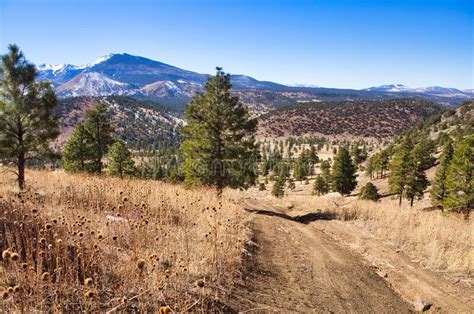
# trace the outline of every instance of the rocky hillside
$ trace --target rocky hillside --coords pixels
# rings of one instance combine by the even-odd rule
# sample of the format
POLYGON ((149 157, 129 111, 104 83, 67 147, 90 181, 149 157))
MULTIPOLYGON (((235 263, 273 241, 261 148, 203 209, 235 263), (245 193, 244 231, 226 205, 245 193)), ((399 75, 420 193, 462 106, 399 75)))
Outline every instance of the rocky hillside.
POLYGON ((384 138, 396 135, 429 117, 444 112, 444 108, 431 102, 417 99, 400 99, 394 100, 345 101, 341 102, 314 102, 302 103, 279 110, 273 111, 259 118, 259 128, 258 132, 260 136, 280 137, 289 135, 298 136, 309 134, 313 135, 340 136, 352 136, 370 138, 384 138))
POLYGON ((167 110, 158 103, 153 101, 139 100, 124 96, 102 96, 98 97, 82 97, 70 98, 61 100, 59 105, 56 110, 61 118, 61 134, 56 141, 55 146, 62 146, 71 133, 74 126, 83 119, 87 109, 92 108, 100 104, 106 104, 108 107, 108 113, 112 119, 115 131, 118 137, 125 141, 129 147, 140 149, 141 148, 159 145, 163 143, 173 143, 176 136, 176 130, 183 121, 178 114, 172 112, 167 110))

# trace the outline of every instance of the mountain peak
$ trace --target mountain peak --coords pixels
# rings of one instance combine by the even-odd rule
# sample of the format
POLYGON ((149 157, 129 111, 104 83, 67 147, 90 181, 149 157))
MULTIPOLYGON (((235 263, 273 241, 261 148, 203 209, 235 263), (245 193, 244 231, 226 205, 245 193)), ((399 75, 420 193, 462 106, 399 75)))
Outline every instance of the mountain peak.
POLYGON ((84 66, 84 68, 89 67, 91 67, 95 65, 106 61, 113 57, 113 56, 117 54, 111 53, 104 55, 100 57, 93 62, 84 66))
POLYGON ((363 90, 367 91, 371 91, 388 92, 408 92, 414 90, 402 84, 390 84, 388 85, 384 85, 372 87, 363 90))

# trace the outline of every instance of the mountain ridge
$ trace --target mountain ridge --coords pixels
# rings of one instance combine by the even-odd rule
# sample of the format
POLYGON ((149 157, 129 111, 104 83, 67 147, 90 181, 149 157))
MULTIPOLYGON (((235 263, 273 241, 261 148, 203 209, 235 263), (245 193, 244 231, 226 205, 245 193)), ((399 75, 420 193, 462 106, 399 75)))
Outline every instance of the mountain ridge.
MULTIPOLYGON (((38 79, 45 79, 51 82, 60 98, 86 96, 126 95, 143 98, 171 101, 181 107, 198 91, 202 90, 209 75, 186 70, 169 64, 147 58, 126 53, 113 53, 101 57, 89 64, 77 66, 72 64, 52 65, 41 64, 38 68, 38 79)), ((384 85, 358 90, 354 89, 332 88, 296 84, 291 86, 257 79, 243 74, 230 75, 234 91, 244 95, 247 100, 245 104, 252 108, 263 108, 263 113, 276 109, 293 102, 375 99, 387 99, 413 97, 423 98, 447 105, 458 105, 464 100, 474 97, 474 93, 470 90, 462 91, 458 89, 435 86, 420 88, 411 88, 401 84, 384 85)))

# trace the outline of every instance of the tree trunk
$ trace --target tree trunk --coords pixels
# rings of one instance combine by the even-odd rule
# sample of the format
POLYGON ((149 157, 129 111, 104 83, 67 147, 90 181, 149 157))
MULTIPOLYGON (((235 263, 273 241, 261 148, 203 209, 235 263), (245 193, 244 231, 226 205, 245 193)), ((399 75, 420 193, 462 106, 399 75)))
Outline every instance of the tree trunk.
POLYGON ((402 194, 400 194, 399 197, 399 207, 401 207, 402 203, 402 194))
POLYGON ((414 198, 413 196, 410 200, 410 207, 413 207, 414 199, 414 198))
POLYGON ((18 157, 18 186, 21 192, 24 188, 25 180, 25 158, 24 154, 20 154, 18 157))

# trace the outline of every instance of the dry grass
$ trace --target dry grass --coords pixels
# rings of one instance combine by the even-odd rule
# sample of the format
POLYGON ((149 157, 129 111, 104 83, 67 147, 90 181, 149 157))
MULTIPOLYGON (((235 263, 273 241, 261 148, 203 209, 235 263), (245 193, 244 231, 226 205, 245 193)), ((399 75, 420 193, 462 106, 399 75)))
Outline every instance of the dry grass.
POLYGON ((234 203, 224 198, 219 200, 213 191, 205 189, 188 191, 177 185, 135 180, 130 181, 53 172, 28 171, 29 191, 21 194, 15 192, 13 178, 2 171, 0 178, 0 248, 2 252, 8 250, 0 264, 0 304, 3 312, 59 311, 63 312, 80 311, 101 312, 109 310, 159 312, 192 310, 201 312, 225 310, 223 303, 241 269, 241 257, 248 234, 245 224, 246 218, 234 203), (12 253, 18 253, 18 259, 12 260, 12 253))
MULTIPOLYGON (((368 230, 377 237, 388 242, 394 246, 401 249, 426 267, 434 270, 455 273, 460 273, 470 276, 474 271, 474 223, 472 218, 466 219, 464 215, 455 213, 443 213, 438 210, 427 210, 431 205, 428 197, 416 203, 411 209, 405 200, 401 209, 398 205, 398 200, 387 197, 378 202, 359 200, 355 197, 342 197, 337 193, 333 193, 320 197, 292 193, 277 202, 285 210, 297 211, 297 214, 316 212, 328 213, 337 219, 347 221, 368 230)), ((267 195, 263 192, 251 192, 266 204, 275 204, 275 198, 267 195)))

